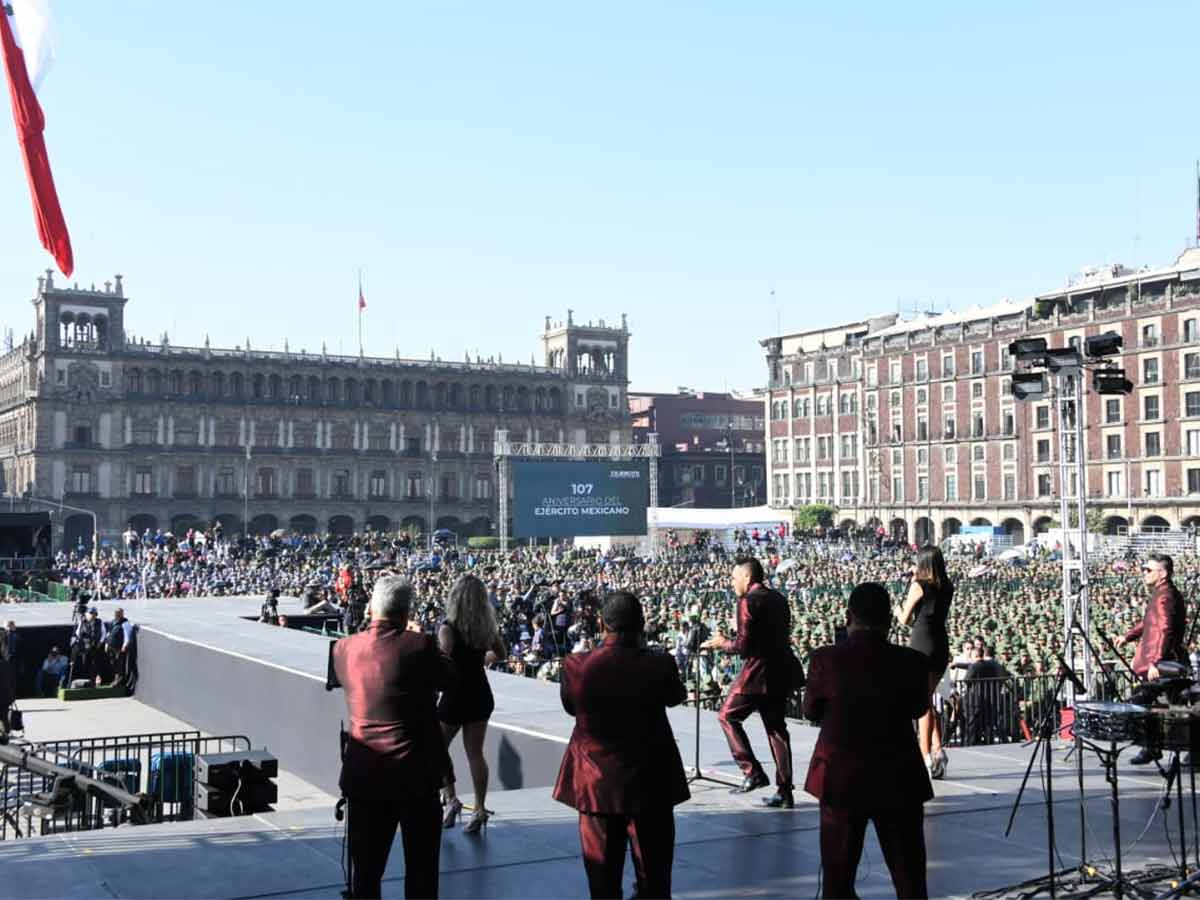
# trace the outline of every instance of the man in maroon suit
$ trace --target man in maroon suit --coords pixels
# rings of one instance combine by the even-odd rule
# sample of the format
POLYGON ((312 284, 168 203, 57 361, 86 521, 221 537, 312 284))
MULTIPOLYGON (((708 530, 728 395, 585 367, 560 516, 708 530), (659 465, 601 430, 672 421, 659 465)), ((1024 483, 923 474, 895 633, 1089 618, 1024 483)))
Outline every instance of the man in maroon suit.
MULTIPOLYGON (((1144 679, 1155 680, 1159 678, 1158 663, 1166 659, 1187 664, 1188 658, 1184 644, 1186 628, 1186 603, 1173 583, 1173 560, 1168 554, 1154 553, 1148 555, 1141 569, 1144 583, 1151 594, 1142 622, 1132 628, 1115 642, 1118 647, 1135 640, 1139 641, 1132 667, 1135 673, 1144 679)), ((1159 758, 1162 753, 1143 747, 1129 762, 1135 765, 1142 765, 1159 758)))
POLYGON ((809 766, 805 790, 820 801, 820 839, 824 892, 826 898, 855 897, 854 884, 868 820, 873 822, 898 898, 927 897, 926 856, 923 829, 923 803, 933 795, 912 722, 926 712, 930 701, 927 658, 915 650, 889 643, 890 599, 884 586, 867 582, 856 587, 850 598, 846 641, 816 650, 811 658, 804 700, 805 716, 822 727, 809 766))
POLYGON ((756 710, 760 715, 767 733, 776 770, 777 794, 765 801, 766 806, 788 808, 794 806, 792 759, 785 710, 788 696, 804 684, 803 670, 790 648, 791 625, 788 601, 779 593, 764 586, 764 573, 759 561, 751 556, 736 559, 731 580, 738 602, 736 618, 737 636, 732 640, 717 635, 701 645, 701 649, 715 649, 740 655, 745 661, 718 716, 734 758, 744 775, 743 783, 731 793, 748 793, 770 783, 753 751, 742 723, 756 710))
POLYGON ((592 898, 621 898, 626 845, 631 843, 637 882, 637 897, 670 897, 675 831, 673 807, 690 798, 682 763, 665 710, 684 701, 686 693, 673 657, 644 649, 644 617, 637 597, 619 590, 608 596, 603 608, 604 644, 589 652, 569 655, 563 661, 561 684, 562 706, 577 719, 554 789, 553 798, 579 811, 579 828, 584 865, 592 898))
POLYGON ((348 739, 344 749, 340 785, 347 802, 347 834, 352 865, 351 891, 354 898, 380 898, 382 878, 398 824, 401 829, 405 862, 405 896, 410 897, 437 897, 441 823, 439 792, 450 763, 436 716, 437 693, 453 682, 453 667, 439 652, 432 635, 407 629, 412 590, 408 582, 397 576, 384 576, 375 583, 371 603, 371 623, 365 631, 338 641, 333 650, 333 663, 338 682, 344 687, 350 725, 348 739))

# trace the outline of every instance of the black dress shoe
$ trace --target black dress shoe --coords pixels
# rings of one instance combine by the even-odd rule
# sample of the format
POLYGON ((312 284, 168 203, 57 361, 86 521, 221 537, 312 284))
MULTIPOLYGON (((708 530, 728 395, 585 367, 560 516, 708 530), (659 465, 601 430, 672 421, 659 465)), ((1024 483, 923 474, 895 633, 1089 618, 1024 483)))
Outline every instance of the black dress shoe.
POLYGON ((779 791, 773 796, 762 801, 765 807, 772 808, 790 809, 794 808, 794 799, 792 791, 779 791))
POLYGON ((748 793, 768 785, 769 781, 765 773, 759 772, 745 777, 741 785, 730 790, 730 794, 741 794, 748 793))
POLYGON ((1153 751, 1147 748, 1141 748, 1137 754, 1128 761, 1132 765, 1145 765, 1161 758, 1161 752, 1157 751, 1153 751))

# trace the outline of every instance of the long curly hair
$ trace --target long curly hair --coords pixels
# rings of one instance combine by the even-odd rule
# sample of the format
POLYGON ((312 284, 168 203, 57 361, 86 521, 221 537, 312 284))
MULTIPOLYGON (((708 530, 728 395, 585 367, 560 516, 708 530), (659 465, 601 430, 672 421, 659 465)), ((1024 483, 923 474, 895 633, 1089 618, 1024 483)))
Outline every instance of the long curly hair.
POLYGON ((496 644, 499 633, 495 612, 488 600, 486 588, 481 580, 473 575, 467 574, 459 577, 450 590, 446 603, 446 620, 455 627, 465 643, 470 647, 480 650, 488 649, 496 644))

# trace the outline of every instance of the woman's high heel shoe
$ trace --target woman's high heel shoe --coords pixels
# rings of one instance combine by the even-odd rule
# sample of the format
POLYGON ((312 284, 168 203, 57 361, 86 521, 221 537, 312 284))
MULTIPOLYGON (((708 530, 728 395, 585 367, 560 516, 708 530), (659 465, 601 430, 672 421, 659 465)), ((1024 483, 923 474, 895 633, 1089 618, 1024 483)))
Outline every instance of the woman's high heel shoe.
POLYGON ((485 809, 477 809, 463 829, 464 834, 477 834, 482 830, 486 830, 486 825, 489 818, 490 818, 491 812, 485 809))
POLYGON ((455 826, 462 812, 463 805, 459 799, 453 797, 446 806, 443 817, 442 825, 444 829, 450 829, 455 826))
POLYGON ((948 764, 948 755, 943 747, 934 757, 936 764, 937 772, 937 776, 940 780, 945 776, 948 764))

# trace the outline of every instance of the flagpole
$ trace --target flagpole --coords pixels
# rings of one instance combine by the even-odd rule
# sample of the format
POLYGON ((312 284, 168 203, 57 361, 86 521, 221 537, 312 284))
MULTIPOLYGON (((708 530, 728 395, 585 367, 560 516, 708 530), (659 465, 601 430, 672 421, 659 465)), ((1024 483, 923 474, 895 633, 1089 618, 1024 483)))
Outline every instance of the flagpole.
POLYGON ((363 335, 362 324, 363 302, 361 268, 358 269, 358 299, 356 304, 358 312, 358 337, 360 353, 360 357, 363 356, 363 335))

